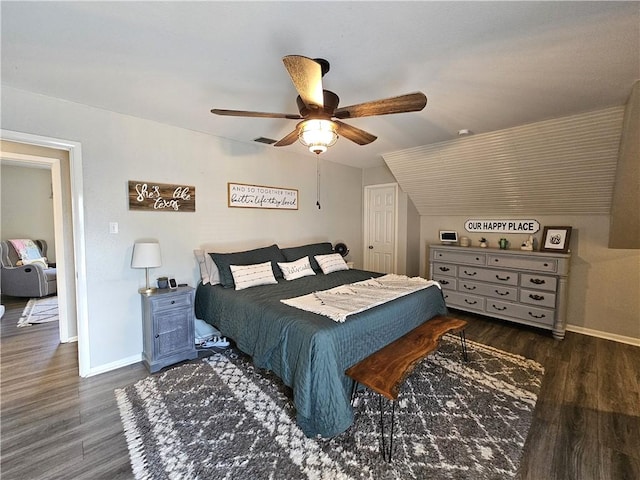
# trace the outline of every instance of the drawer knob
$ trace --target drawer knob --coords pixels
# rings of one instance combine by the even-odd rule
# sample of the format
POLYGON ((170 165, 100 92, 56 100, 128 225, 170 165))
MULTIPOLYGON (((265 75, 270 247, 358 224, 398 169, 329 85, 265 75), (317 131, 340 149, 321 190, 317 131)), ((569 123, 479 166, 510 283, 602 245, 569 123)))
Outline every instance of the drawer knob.
POLYGON ((495 306, 497 305, 492 304, 492 306, 495 310, 502 311, 507 309, 507 307, 505 306, 501 307, 495 306))
POLYGON ((544 300, 544 296, 535 294, 529 294, 529 297, 534 300, 539 301, 544 300))
POLYGON ((449 283, 449 281, 445 280, 440 280, 440 283, 444 285, 448 285, 449 283))
POLYGON ((171 303, 172 305, 175 304, 175 300, 172 300, 171 303))
POLYGON ((496 289, 495 288, 495 293, 502 296, 506 296, 510 294, 510 292, 509 291, 503 292, 501 292, 496 289))
POLYGON ((470 301, 467 299, 465 299, 464 302, 470 305, 474 305, 478 303, 477 301, 470 301))
POLYGON ((471 291, 476 289, 476 286, 471 286, 463 285, 464 288, 468 290, 472 290, 471 291))
POLYGON ((504 277, 500 277, 497 273, 496 275, 496 279, 500 280, 501 281, 506 281, 510 280, 510 276, 507 276, 503 278, 504 277))
POLYGON ((541 285, 546 283, 547 282, 543 279, 536 278, 532 278, 531 277, 530 282, 536 285, 541 285))
POLYGON ((439 267, 440 271, 447 272, 451 270, 447 267, 439 267))
POLYGON ((476 272, 469 272, 465 270, 465 272, 464 270, 465 275, 470 276, 474 276, 478 273, 476 272))
POLYGON ((528 312, 529 315, 534 318, 538 319, 545 318, 546 315, 544 314, 536 315, 531 312, 528 312))

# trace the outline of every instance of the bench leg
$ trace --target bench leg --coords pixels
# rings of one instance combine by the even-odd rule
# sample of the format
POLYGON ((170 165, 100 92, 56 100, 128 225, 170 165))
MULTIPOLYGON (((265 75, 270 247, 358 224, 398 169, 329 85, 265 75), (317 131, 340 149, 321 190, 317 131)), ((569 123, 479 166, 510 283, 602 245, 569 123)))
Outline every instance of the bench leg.
POLYGON ((384 460, 390 464, 392 456, 393 448, 393 444, 395 416, 395 401, 390 401, 392 405, 391 414, 391 422, 388 449, 385 440, 384 415, 384 400, 382 395, 379 395, 380 422, 381 442, 381 452, 384 460))
POLYGON ((468 357, 465 332, 466 331, 462 330, 459 333, 463 355, 463 358, 466 363, 468 361, 468 357))
POLYGON ((354 380, 352 382, 351 394, 350 399, 350 403, 352 407, 355 406, 355 402, 357 393, 357 388, 359 384, 360 383, 354 380))

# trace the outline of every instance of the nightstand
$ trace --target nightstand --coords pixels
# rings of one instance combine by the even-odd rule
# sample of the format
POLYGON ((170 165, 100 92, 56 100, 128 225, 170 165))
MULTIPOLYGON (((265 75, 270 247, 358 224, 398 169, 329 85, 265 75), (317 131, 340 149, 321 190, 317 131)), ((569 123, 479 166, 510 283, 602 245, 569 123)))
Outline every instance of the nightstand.
POLYGON ((150 294, 141 294, 143 321, 143 362, 152 374, 169 365, 185 360, 197 358, 195 341, 194 288, 186 286, 175 289, 159 289, 150 294))

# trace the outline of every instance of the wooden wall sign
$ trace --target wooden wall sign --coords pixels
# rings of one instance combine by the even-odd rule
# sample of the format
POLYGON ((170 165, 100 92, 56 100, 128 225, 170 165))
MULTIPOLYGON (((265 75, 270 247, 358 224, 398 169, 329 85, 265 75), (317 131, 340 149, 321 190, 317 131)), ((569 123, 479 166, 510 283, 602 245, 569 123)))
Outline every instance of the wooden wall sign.
POLYGON ((190 186, 139 181, 128 181, 128 188, 129 210, 188 212, 195 212, 195 186, 190 186))
POLYGON ((284 188, 234 183, 228 182, 228 207, 253 208, 298 210, 298 190, 284 188))

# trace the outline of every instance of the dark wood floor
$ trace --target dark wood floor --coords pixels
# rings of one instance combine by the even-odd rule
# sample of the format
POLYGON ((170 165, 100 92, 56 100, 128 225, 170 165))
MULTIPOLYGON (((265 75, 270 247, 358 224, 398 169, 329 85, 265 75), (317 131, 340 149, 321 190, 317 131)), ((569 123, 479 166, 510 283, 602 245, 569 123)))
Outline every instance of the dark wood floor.
MULTIPOLYGON (((113 391, 148 375, 141 363, 85 379, 78 377, 77 344, 59 344, 57 324, 51 323, 17 329, 16 325, 26 301, 2 296, 2 303, 8 308, 0 324, 1 371, 0 392, 0 475, 2 479, 132 479, 127 448, 113 391)), ((534 359, 543 364, 546 372, 521 466, 521 479, 533 480, 639 480, 640 474, 640 348, 568 332, 564 341, 555 341, 548 333, 487 319, 459 314, 469 320, 467 338, 534 359)))

